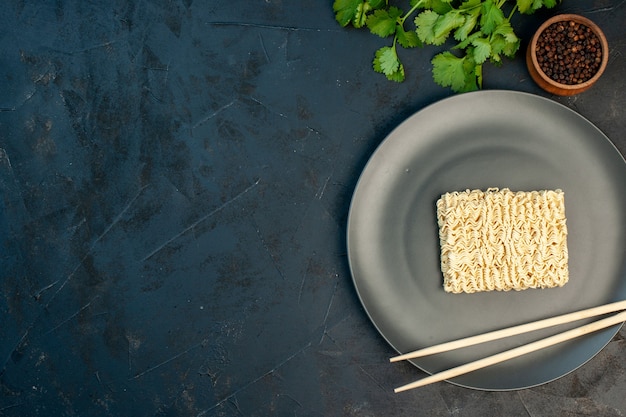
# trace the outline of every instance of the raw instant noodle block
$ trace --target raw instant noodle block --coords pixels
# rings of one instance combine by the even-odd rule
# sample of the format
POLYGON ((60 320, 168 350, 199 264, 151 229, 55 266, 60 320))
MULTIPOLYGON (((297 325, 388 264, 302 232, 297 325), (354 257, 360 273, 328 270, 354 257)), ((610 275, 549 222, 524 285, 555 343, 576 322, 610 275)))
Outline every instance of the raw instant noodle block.
POLYGON ((437 202, 437 216, 439 232, 444 291, 451 293, 471 293, 483 291, 503 291, 558 287, 565 285, 569 280, 568 267, 567 233, 564 200, 564 193, 560 190, 550 190, 523 192, 514 192, 507 189, 492 188, 485 191, 477 190, 445 193, 437 202))

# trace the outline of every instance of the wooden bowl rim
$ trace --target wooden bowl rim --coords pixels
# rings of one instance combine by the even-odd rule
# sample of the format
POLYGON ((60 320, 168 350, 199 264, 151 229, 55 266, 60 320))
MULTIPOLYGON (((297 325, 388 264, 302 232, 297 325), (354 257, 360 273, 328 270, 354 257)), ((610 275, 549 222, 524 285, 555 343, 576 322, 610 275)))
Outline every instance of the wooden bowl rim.
POLYGON ((603 32, 597 24, 589 19, 583 16, 575 14, 559 14, 545 21, 536 31, 531 41, 530 48, 530 57, 533 65, 539 77, 548 84, 559 89, 573 91, 586 89, 597 81, 604 71, 608 63, 609 52, 607 39, 603 32), (594 76, 582 83, 570 85, 556 82, 545 74, 539 65, 536 55, 536 46, 540 35, 544 32, 546 28, 555 23, 565 21, 574 21, 582 24, 590 28, 599 38, 602 49, 602 59, 601 64, 594 76))

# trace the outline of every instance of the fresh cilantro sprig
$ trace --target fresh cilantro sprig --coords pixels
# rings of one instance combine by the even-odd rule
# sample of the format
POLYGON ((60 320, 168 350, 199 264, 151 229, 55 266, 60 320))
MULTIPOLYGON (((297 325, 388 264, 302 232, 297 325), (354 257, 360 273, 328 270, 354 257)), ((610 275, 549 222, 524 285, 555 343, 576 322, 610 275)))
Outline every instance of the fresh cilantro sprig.
POLYGON ((371 33, 384 38, 393 37, 391 46, 384 46, 374 53, 373 70, 384 75, 390 80, 400 82, 405 80, 405 69, 398 55, 398 45, 407 49, 426 45, 441 46, 453 38, 457 43, 449 50, 437 53, 432 60, 432 74, 435 82, 456 92, 472 91, 482 87, 483 64, 487 62, 497 65, 502 64, 503 57, 513 58, 519 49, 520 42, 510 22, 515 13, 530 14, 543 7, 552 8, 560 0, 410 0, 409 9, 406 13, 397 6, 389 5, 388 0, 335 0, 333 4, 336 19, 343 27, 351 25, 357 28, 368 28, 371 33), (414 14, 413 28, 406 28, 405 24, 414 14))
POLYGON ((406 13, 398 7, 390 6, 386 0, 335 0, 333 6, 335 13, 336 19, 343 27, 351 25, 357 28, 367 27, 371 33, 383 38, 393 36, 392 45, 383 47, 376 51, 373 63, 373 68, 376 72, 384 74, 389 80, 400 82, 405 79, 404 67, 398 56, 397 45, 407 48, 413 48, 422 45, 416 31, 412 29, 406 30, 404 25, 406 21, 420 6, 421 2, 412 2, 410 10, 406 13))

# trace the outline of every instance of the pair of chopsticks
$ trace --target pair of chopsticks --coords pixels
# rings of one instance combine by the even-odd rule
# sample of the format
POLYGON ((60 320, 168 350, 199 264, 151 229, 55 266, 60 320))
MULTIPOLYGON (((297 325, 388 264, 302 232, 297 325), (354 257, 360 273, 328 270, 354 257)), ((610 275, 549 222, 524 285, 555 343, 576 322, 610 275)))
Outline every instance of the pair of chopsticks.
MULTIPOLYGON (((394 392, 401 392, 452 378, 489 366, 533 352, 562 342, 600 330, 626 321, 626 310, 622 312, 594 322, 515 348, 434 374, 409 384, 396 388, 394 392)), ((499 330, 444 343, 390 358, 390 362, 394 362, 416 358, 452 350, 545 328, 611 313, 626 309, 626 300, 600 306, 499 330)))

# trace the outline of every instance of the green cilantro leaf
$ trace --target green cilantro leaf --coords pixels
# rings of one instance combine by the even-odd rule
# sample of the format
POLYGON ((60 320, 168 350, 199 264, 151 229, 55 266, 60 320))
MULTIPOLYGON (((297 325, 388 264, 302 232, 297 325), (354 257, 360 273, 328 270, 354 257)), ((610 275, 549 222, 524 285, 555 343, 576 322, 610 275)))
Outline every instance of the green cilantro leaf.
POLYGON ((500 35, 496 35, 491 38, 491 46, 492 50, 491 53, 490 61, 495 64, 501 64, 501 59, 500 54, 504 54, 506 57, 513 58, 518 50, 519 50, 520 42, 508 42, 500 35))
POLYGON ((470 88, 469 92, 472 89, 475 89, 482 88, 483 81, 482 68, 482 64, 477 64, 474 70, 475 82, 473 86, 466 86, 470 88))
POLYGON ((552 8, 556 6, 558 4, 558 0, 543 0, 543 3, 544 7, 548 8, 552 8))
POLYGON ((492 33, 498 25, 500 25, 505 19, 504 13, 498 6, 494 4, 493 0, 487 0, 483 2, 482 9, 482 13, 480 21, 481 28, 482 32, 488 35, 492 33))
POLYGON ((442 37, 437 37, 435 34, 435 28, 440 17, 440 15, 431 10, 427 10, 420 13, 414 20, 416 27, 416 32, 421 41, 426 44, 439 45, 443 44, 447 38, 447 34, 442 37))
POLYGON ((333 10, 335 13, 335 17, 337 21, 340 25, 344 27, 348 25, 355 17, 357 13, 358 8, 361 4, 363 0, 335 0, 333 4, 333 10))
POLYGON ((379 9, 375 11, 367 17, 367 25, 371 32, 372 33, 384 38, 393 34, 396 32, 396 26, 398 19, 404 13, 399 8, 391 6, 388 10, 379 9))
POLYGON ((465 17, 461 13, 457 11, 450 11, 444 15, 440 16, 435 24, 434 28, 434 34, 435 38, 439 39, 443 38, 445 40, 449 35, 451 31, 463 25, 465 21, 465 17))
POLYGON ((495 52, 492 47, 492 50, 490 58, 489 57, 490 62, 496 66, 501 66, 502 62, 502 57, 501 59, 500 53, 495 52))
POLYGON ((474 29, 477 25, 480 14, 480 8, 476 8, 465 15, 464 23, 458 28, 456 30, 454 34, 454 38, 458 41, 462 41, 466 39, 474 29))
POLYGON ((512 28, 508 22, 504 22, 500 25, 499 25, 491 36, 490 40, 492 51, 490 60, 494 63, 498 64, 501 62, 500 53, 510 58, 514 57, 520 46, 520 40, 514 33, 512 28))
POLYGON ((434 11, 439 14, 442 15, 448 12, 453 9, 451 4, 451 0, 423 0, 410 4, 413 6, 418 3, 420 3, 421 8, 425 9, 429 9, 434 11))
POLYGON ((421 41, 427 44, 440 45, 446 41, 451 31, 463 25, 465 21, 465 17, 459 12, 454 10, 442 15, 430 10, 426 10, 421 13, 415 18, 414 22, 416 26, 416 31, 421 41))
POLYGON ((504 55, 508 57, 509 58, 514 58, 515 55, 519 49, 520 45, 520 41, 519 40, 515 42, 506 42, 505 47, 504 45, 503 51, 504 55))
POLYGON ((399 59, 396 52, 395 47, 386 46, 377 50, 373 62, 373 67, 374 71, 384 74, 389 80, 400 82, 404 80, 404 68, 399 59))
POLYGON ((395 35, 397 40, 399 44, 405 48, 411 48, 415 47, 422 46, 422 44, 416 32, 412 30, 406 32, 401 24, 396 24, 396 31, 395 35))
POLYGON ((456 45, 453 49, 465 49, 475 40, 483 36, 483 33, 479 31, 473 33, 464 40, 456 45))
POLYGON ((393 73, 389 74, 386 74, 387 79, 391 81, 399 82, 403 82, 405 79, 405 75, 404 66, 400 63, 398 70, 393 73))
POLYGON ((431 44, 434 43, 434 27, 439 17, 437 13, 431 10, 427 10, 420 13, 414 20, 416 27, 416 32, 421 41, 427 44, 431 44))
POLYGON ((438 84, 444 87, 449 87, 456 92, 465 92, 477 90, 482 83, 482 65, 476 63, 472 58, 473 54, 472 48, 468 48, 468 55, 462 57, 458 57, 447 51, 440 53, 434 57, 432 61, 433 67, 432 72, 434 81, 438 84))
POLYGON ((473 54, 475 62, 478 64, 484 63, 491 54, 491 44, 489 39, 483 38, 478 38, 471 42, 474 47, 473 54))
POLYGON ((469 47, 468 54, 464 60, 463 65, 466 76, 466 82, 462 89, 456 92, 464 92, 473 91, 482 88, 482 64, 478 64, 472 59, 473 51, 469 47))
POLYGON ((356 14, 352 21, 353 26, 357 28, 364 27, 366 25, 367 15, 371 10, 370 4, 366 2, 362 2, 358 5, 356 14))
POLYGON ((386 0, 368 0, 368 2, 372 9, 379 9, 386 5, 386 0))
POLYGON ((480 9, 481 4, 483 0, 466 0, 460 5, 458 9, 461 10, 469 10, 477 8, 480 9))
POLYGON ((390 74, 396 71, 400 64, 395 50, 393 47, 385 46, 376 51, 374 62, 374 71, 385 74, 390 74))
POLYGON ((450 87, 455 91, 460 91, 466 86, 466 74, 464 66, 464 58, 460 58, 447 51, 445 51, 436 55, 431 62, 433 66, 432 72, 434 81, 438 84, 444 87, 450 87))
POLYGON ((558 3, 558 0, 517 0, 517 5, 520 12, 524 14, 530 14, 541 8, 541 7, 552 8, 558 3))
POLYGON ((519 39, 515 33, 509 21, 504 21, 494 30, 494 34, 501 35, 505 38, 506 42, 510 43, 514 43, 519 42, 519 39))
POLYGON ((535 0, 517 0, 517 6, 519 11, 524 14, 530 13, 532 9, 532 5, 534 1, 535 0))

